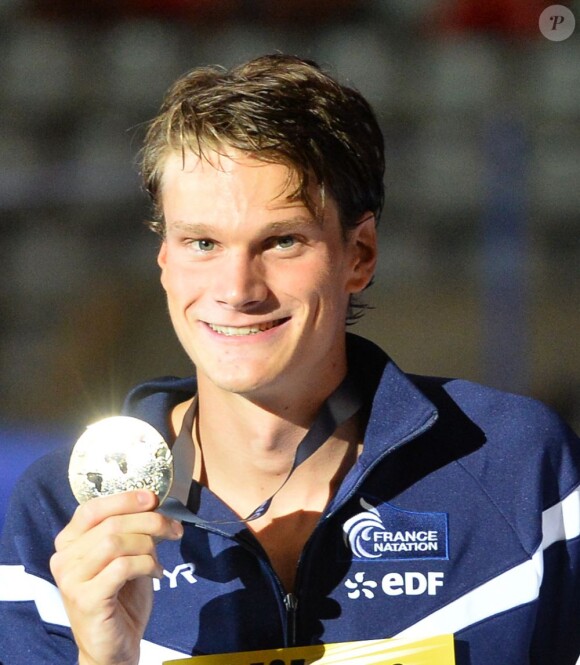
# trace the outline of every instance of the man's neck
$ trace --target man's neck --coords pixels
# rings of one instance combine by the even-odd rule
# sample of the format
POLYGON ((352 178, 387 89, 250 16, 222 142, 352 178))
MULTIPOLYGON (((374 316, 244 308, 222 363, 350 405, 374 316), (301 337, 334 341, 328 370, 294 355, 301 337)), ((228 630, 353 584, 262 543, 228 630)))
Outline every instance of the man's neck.
POLYGON ((201 388, 199 395, 199 408, 194 435, 201 449, 205 481, 211 489, 227 478, 244 478, 244 484, 255 489, 256 495, 263 495, 263 489, 274 491, 287 475, 291 467, 297 447, 306 434, 322 403, 304 405, 287 403, 280 405, 275 412, 240 395, 231 394, 219 400, 201 388))
MULTIPOLYGON (((293 402, 287 398, 265 404, 241 395, 230 393, 224 394, 200 381, 198 397, 198 410, 193 437, 199 449, 197 457, 204 462, 195 469, 195 477, 221 497, 235 510, 249 513, 281 486, 291 469, 297 448, 307 433, 324 401, 343 379, 338 376, 333 384, 329 384, 315 396, 313 390, 293 391, 293 402), (241 505, 234 505, 232 497, 241 505), (243 477, 243 489, 239 486, 243 477)), ((323 477, 331 479, 344 458, 346 448, 359 436, 340 427, 336 433, 330 433, 320 452, 307 460, 295 474, 306 492, 309 483, 318 484, 323 477)))

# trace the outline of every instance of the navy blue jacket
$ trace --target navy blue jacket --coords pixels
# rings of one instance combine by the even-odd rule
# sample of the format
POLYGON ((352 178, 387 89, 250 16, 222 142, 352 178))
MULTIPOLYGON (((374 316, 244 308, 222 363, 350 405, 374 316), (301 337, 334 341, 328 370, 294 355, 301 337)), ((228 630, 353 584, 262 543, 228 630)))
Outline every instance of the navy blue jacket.
MULTIPOLYGON (((577 437, 553 412, 540 403, 464 381, 407 376, 375 345, 349 334, 349 368, 367 399, 368 417, 363 452, 338 489, 301 554, 293 595, 285 593, 260 545, 241 522, 205 527, 186 525, 182 542, 163 542, 157 547, 166 576, 155 584, 154 610, 142 644, 142 663, 157 663, 182 656, 400 636, 417 638, 453 632, 458 665, 574 665, 580 654, 580 447, 577 437)), ((9 511, 0 550, 0 662, 4 665, 73 664, 77 656, 65 613, 48 567, 55 535, 67 524, 76 505, 67 482, 68 448, 52 454, 32 466, 19 483, 9 511)), ((136 388, 127 398, 125 412, 147 420, 169 439, 168 413, 174 405, 196 393, 195 380, 166 378, 136 388)), ((214 494, 202 487, 199 515, 208 520, 236 520, 235 516, 214 494)))

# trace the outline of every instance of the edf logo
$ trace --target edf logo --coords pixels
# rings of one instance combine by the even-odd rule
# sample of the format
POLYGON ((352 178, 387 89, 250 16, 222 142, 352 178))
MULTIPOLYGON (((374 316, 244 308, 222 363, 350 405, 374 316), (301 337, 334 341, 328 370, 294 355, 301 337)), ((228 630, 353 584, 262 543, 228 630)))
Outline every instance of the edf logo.
MULTIPOLYGON (((385 595, 392 596, 404 595, 409 596, 414 596, 426 594, 433 596, 437 594, 437 590, 444 585, 444 572, 428 572, 426 575, 422 573, 409 571, 404 573, 391 572, 383 576, 379 587, 385 595)), ((359 572, 354 575, 354 580, 346 579, 345 586, 349 591, 346 595, 353 600, 361 597, 374 598, 379 586, 376 581, 365 579, 365 572, 359 572)))
POLYGON ((436 595, 438 588, 443 586, 444 573, 440 572, 428 572, 427 575, 417 572, 405 572, 404 574, 396 573, 389 573, 384 576, 381 583, 382 589, 386 595, 395 596, 403 594, 408 595, 421 595, 425 593, 428 595, 436 595))

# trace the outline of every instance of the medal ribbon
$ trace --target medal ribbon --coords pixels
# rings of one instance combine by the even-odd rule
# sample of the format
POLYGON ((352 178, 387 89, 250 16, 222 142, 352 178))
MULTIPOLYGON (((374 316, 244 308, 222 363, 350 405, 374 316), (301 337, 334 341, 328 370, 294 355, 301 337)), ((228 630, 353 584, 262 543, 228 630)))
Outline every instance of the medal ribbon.
POLYGON ((266 513, 276 495, 286 484, 298 466, 306 460, 324 444, 336 430, 358 412, 362 405, 363 401, 351 378, 347 376, 331 395, 325 400, 312 425, 299 444, 289 473, 278 489, 246 517, 236 520, 223 520, 209 521, 201 518, 187 506, 192 488, 192 475, 195 459, 195 451, 191 435, 197 400, 195 398, 185 414, 179 434, 172 447, 174 460, 179 459, 179 464, 175 465, 173 486, 170 494, 158 511, 172 518, 199 526, 240 523, 244 523, 257 519, 266 513))

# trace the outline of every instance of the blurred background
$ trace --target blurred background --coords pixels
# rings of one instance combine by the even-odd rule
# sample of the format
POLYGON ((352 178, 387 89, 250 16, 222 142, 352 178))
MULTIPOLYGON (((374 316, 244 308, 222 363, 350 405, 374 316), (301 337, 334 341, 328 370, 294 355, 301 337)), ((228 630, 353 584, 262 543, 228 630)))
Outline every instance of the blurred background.
MULTIPOLYGON (((41 442, 56 430, 71 431, 94 419, 117 411, 129 386, 153 376, 191 372, 169 324, 155 262, 158 240, 144 225, 150 210, 139 182, 136 158, 145 122, 154 115, 169 84, 184 71, 201 64, 231 65, 263 52, 284 51, 315 59, 345 82, 353 84, 372 102, 385 131, 387 150, 387 200, 381 224, 381 265, 366 300, 374 307, 353 330, 380 343, 407 371, 463 377, 541 398, 555 408, 580 431, 580 24, 570 38, 557 42, 543 37, 537 24, 541 11, 551 3, 530 0, 143 0, 0 0, 0 264, 2 268, 0 307, 0 445, 5 446, 13 431, 26 431, 41 442)), ((580 20, 580 4, 565 3, 580 20)))

